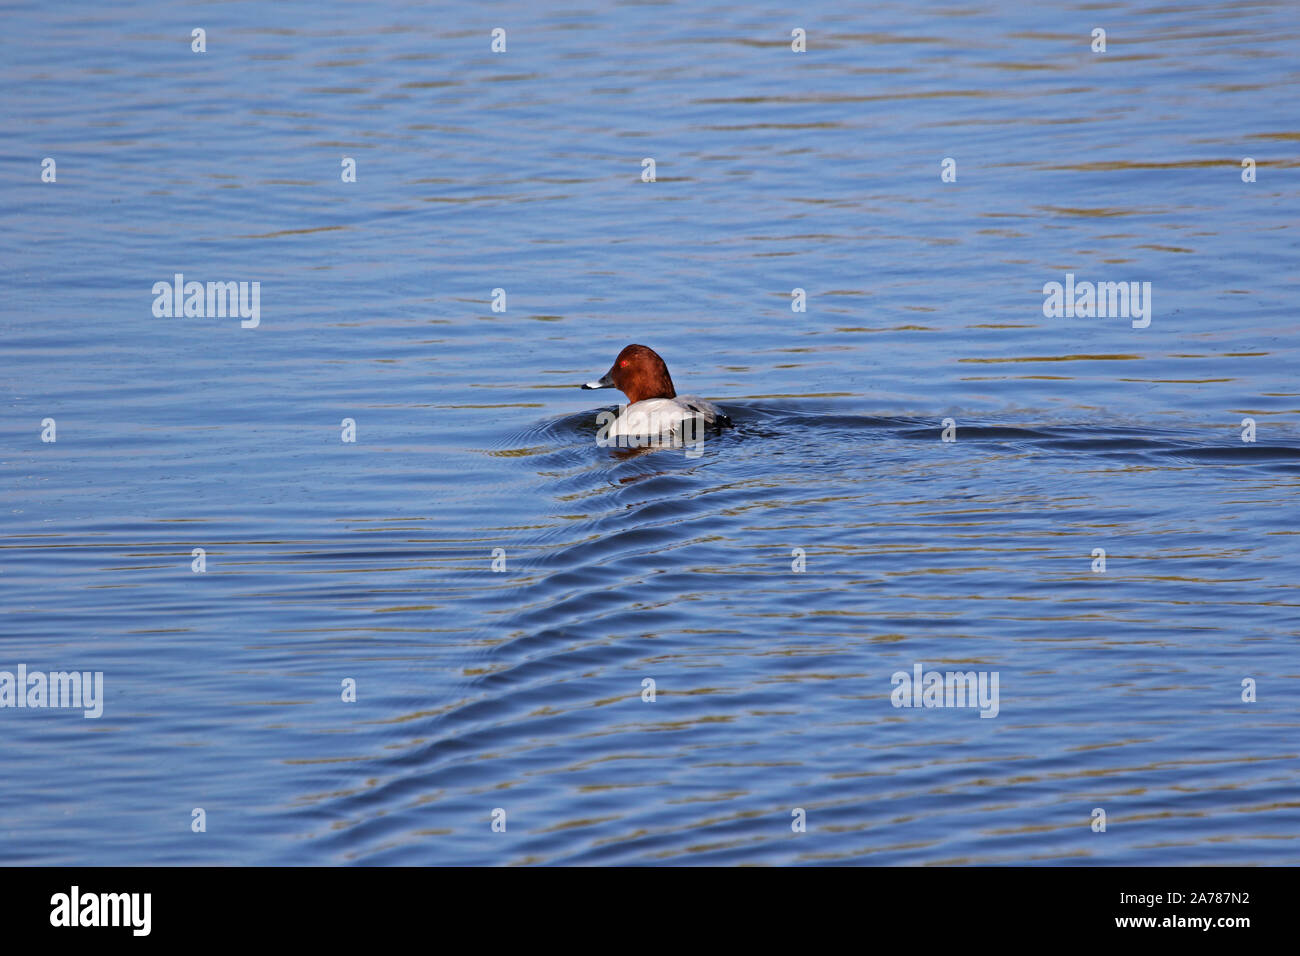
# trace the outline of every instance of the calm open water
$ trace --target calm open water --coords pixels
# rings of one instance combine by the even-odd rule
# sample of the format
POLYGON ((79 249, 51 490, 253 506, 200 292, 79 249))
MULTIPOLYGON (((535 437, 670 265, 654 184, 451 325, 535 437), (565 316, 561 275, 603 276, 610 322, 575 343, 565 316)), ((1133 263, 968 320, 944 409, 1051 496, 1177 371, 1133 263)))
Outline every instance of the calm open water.
POLYGON ((0 669, 103 671, 103 711, 0 708, 0 862, 52 864, 987 863, 1108 864, 1300 864, 1299 350, 1296 343, 1300 29, 1293 3, 954 4, 595 3, 591 4, 5 4, 0 7, 0 488, 0 669), (595 415, 615 394, 577 391, 631 341, 661 351, 680 390, 718 400, 736 424, 691 458, 681 448, 627 456, 595 445, 595 415), (916 666, 999 675, 997 717, 969 708, 894 708, 892 675, 916 666), (1151 282, 1149 328, 1120 317, 1044 317, 1044 283, 1077 280, 1151 282), (260 282, 260 319, 155 317, 153 284, 186 280, 260 282))

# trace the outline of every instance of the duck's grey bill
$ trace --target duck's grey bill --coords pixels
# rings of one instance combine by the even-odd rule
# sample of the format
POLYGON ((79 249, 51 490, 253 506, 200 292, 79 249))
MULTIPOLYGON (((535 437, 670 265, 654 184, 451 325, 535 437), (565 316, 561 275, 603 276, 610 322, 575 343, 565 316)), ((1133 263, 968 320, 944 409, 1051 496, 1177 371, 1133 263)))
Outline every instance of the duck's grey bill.
POLYGON ((614 383, 610 374, 607 374, 599 380, 581 385, 581 389, 590 389, 590 390, 614 387, 614 383))

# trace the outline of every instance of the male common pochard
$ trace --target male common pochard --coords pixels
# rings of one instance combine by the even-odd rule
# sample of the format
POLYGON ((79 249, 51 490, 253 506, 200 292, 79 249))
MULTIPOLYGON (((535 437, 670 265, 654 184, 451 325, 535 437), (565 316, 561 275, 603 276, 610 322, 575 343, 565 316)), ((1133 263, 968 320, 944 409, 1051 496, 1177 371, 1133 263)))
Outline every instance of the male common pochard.
POLYGON ((629 436, 656 436, 673 431, 688 420, 697 420, 705 426, 730 424, 714 404, 693 396, 678 396, 664 361, 654 350, 642 345, 633 344, 625 347, 619 354, 609 372, 598 380, 581 385, 583 389, 617 388, 626 395, 630 403, 611 425, 607 433, 608 437, 629 436))

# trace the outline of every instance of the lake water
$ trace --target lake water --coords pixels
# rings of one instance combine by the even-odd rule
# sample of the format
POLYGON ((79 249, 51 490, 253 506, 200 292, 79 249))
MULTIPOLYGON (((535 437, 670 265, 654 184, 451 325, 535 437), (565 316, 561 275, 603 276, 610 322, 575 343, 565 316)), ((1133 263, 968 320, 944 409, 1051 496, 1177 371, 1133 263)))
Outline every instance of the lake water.
POLYGON ((1299 350, 1296 341, 1300 30, 1293 3, 805 4, 378 5, 331 3, 6 5, 0 49, 0 319, 5 373, 0 391, 0 670, 103 672, 102 717, 67 709, 0 708, 0 862, 26 864, 1300 864, 1299 350), (597 445, 596 416, 617 393, 578 391, 632 341, 660 351, 681 391, 717 400, 736 424, 700 447, 627 454, 597 445), (997 716, 969 707, 894 707, 895 674, 917 668, 998 676, 997 716), (154 284, 186 281, 260 282, 259 319, 155 316, 154 284), (1045 283, 1150 282, 1150 319, 1044 315, 1045 283))

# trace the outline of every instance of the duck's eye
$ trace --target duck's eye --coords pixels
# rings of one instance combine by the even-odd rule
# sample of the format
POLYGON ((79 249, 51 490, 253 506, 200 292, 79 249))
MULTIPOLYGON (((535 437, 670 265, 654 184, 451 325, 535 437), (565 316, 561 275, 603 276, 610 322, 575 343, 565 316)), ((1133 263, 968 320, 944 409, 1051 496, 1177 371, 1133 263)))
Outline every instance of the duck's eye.
POLYGON ((626 360, 621 360, 619 363, 620 367, 626 367, 629 365, 629 361, 625 359, 626 360))

